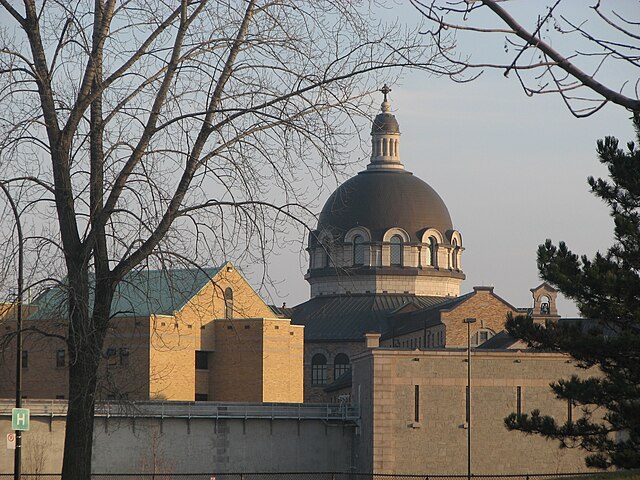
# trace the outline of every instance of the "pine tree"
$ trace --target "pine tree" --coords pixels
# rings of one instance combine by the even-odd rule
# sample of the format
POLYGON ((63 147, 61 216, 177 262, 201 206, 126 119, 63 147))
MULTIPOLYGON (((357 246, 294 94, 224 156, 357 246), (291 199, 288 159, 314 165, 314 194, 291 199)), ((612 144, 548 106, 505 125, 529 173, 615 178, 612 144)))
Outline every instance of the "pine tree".
POLYGON ((592 260, 572 253, 563 241, 556 246, 548 239, 538 250, 538 266, 541 277, 575 302, 586 321, 579 326, 565 326, 561 322, 540 326, 523 317, 507 319, 509 333, 528 342, 533 348, 551 351, 565 352, 573 357, 581 368, 592 368, 595 375, 581 379, 576 376, 554 382, 551 387, 556 396, 580 408, 579 418, 560 424, 552 417, 535 410, 529 415, 511 415, 504 420, 507 428, 559 440, 561 447, 580 447, 589 452, 585 461, 589 467, 640 468, 640 133, 640 113, 636 112, 633 119, 638 144, 629 141, 626 150, 619 148, 617 139, 611 136, 597 142, 597 151, 601 162, 608 167, 610 180, 588 178, 592 192, 610 207, 615 226, 615 244, 604 254, 597 253, 592 260))

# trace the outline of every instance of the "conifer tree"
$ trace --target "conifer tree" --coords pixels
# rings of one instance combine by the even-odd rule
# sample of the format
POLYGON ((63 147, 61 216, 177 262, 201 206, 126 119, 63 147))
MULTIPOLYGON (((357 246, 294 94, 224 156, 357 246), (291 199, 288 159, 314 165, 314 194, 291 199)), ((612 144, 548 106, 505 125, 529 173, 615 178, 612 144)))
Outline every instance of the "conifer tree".
POLYGON ((611 136, 597 142, 597 151, 601 162, 608 167, 610 180, 588 178, 592 192, 609 206, 614 223, 615 242, 605 254, 597 253, 593 259, 571 253, 564 241, 555 246, 549 239, 538 250, 538 266, 541 277, 569 298, 575 301, 583 318, 588 319, 577 326, 550 323, 545 326, 536 325, 529 319, 522 317, 508 319, 507 326, 509 333, 528 342, 533 348, 567 353, 576 359, 580 368, 591 368, 589 378, 574 377, 556 381, 550 386, 557 397, 573 403, 575 413, 573 420, 562 423, 536 410, 524 415, 512 414, 504 420, 507 428, 559 440, 561 447, 580 447, 587 451, 586 464, 591 467, 640 468, 640 113, 636 112, 633 120, 638 143, 628 142, 626 150, 619 148, 617 139, 611 136))

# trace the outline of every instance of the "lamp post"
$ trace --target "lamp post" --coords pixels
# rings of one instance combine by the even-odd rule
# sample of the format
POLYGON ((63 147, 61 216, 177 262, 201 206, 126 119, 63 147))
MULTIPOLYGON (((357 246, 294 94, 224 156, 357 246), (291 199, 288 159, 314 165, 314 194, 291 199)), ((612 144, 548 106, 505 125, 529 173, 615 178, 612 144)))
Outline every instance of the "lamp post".
MULTIPOLYGON (((16 358, 16 395, 15 402, 16 408, 22 408, 22 396, 21 387, 22 380, 21 376, 22 370, 22 311, 23 289, 23 259, 24 255, 23 248, 23 238, 19 213, 17 207, 4 182, 0 182, 0 187, 6 196, 11 207, 15 220, 18 238, 18 275, 17 312, 16 339, 17 343, 16 358)), ((16 447, 14 454, 14 480, 21 480, 21 434, 21 430, 15 431, 16 447)))
POLYGON ((466 403, 467 438, 467 478, 471 480, 471 392, 470 388, 471 378, 471 370, 470 366, 471 360, 470 351, 470 325, 476 322, 476 318, 466 318, 462 321, 467 325, 467 372, 466 403))

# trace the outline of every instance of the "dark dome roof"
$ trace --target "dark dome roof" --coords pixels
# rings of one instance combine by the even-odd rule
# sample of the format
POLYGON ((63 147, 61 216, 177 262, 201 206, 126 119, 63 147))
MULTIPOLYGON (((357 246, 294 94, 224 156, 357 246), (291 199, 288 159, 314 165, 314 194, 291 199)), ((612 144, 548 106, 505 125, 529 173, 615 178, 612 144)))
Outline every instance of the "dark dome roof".
POLYGON ((384 169, 379 171, 369 170, 361 172, 344 183, 330 196, 323 208, 318 221, 318 231, 326 229, 341 238, 347 231, 359 225, 370 229, 373 241, 381 241, 384 234, 389 228, 396 227, 404 229, 410 236, 412 241, 420 241, 422 232, 428 228, 437 228, 442 234, 454 228, 447 208, 440 196, 426 183, 405 170, 384 169))
POLYGON ((383 112, 377 115, 373 121, 371 134, 400 133, 399 125, 394 115, 389 113, 383 112))

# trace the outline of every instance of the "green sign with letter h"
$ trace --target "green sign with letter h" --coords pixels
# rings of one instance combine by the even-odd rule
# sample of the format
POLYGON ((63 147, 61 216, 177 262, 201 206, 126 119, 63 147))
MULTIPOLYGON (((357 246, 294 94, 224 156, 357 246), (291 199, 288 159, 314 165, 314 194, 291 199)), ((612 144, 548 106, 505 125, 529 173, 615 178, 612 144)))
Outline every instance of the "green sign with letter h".
POLYGON ((29 409, 25 408, 12 408, 12 430, 18 430, 25 431, 29 430, 29 409))

